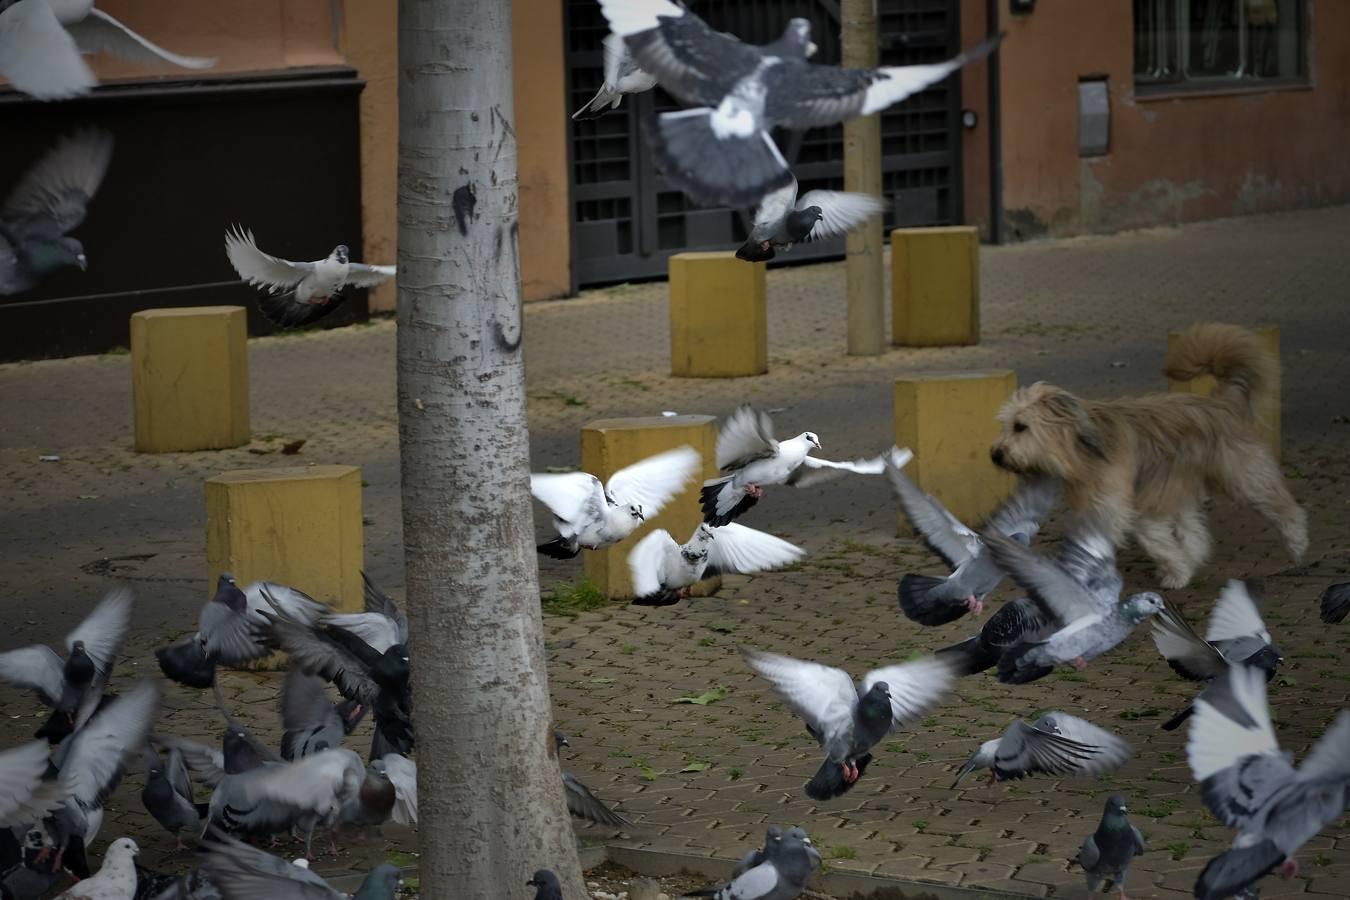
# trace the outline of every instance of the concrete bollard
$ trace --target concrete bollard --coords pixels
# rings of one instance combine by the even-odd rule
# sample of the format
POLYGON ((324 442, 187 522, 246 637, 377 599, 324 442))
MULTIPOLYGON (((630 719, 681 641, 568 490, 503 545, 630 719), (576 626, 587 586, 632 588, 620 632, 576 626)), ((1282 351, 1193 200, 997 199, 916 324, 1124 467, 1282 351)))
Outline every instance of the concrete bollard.
MULTIPOLYGON (((1266 437, 1277 461, 1281 454, 1281 427, 1280 376, 1278 370, 1280 355, 1280 331, 1278 325, 1262 325, 1249 329, 1259 337, 1262 343, 1275 357, 1277 364, 1277 374, 1271 401, 1260 411, 1261 429, 1266 437)), ((1205 375, 1199 378, 1186 381, 1169 380, 1168 387, 1169 392, 1188 393, 1203 396, 1210 396, 1216 384, 1213 376, 1205 375)), ((1180 331, 1168 333, 1169 352, 1181 335, 1180 331)))
POLYGON ((256 580, 268 580, 294 587, 345 612, 363 611, 363 533, 360 469, 347 464, 230 471, 205 481, 209 583, 213 587, 221 571, 232 571, 241 587, 256 580))
MULTIPOLYGON (((581 435, 581 468, 605 481, 616 471, 657 453, 688 445, 703 455, 704 467, 701 477, 691 480, 686 490, 672 499, 658 515, 649 517, 633 534, 616 545, 596 551, 582 550, 584 574, 604 596, 614 599, 626 599, 634 597, 627 557, 639 540, 655 528, 666 529, 679 544, 687 541, 703 518, 698 498, 703 479, 717 477, 715 417, 703 415, 681 415, 670 417, 651 417, 598 420, 584 426, 581 435)), ((703 596, 720 586, 720 579, 706 579, 693 586, 695 595, 703 596)))
POLYGON ((673 255, 668 262, 671 334, 671 372, 675 377, 731 377, 760 375, 768 372, 765 263, 750 263, 737 259, 732 252, 692 252, 673 255))
POLYGON ((979 237, 975 226, 894 229, 891 233, 892 297, 892 343, 898 346, 936 346, 971 345, 979 343, 979 237))
POLYGON ((130 321, 135 449, 151 453, 216 449, 240 446, 250 441, 250 422, 246 311, 242 306, 150 309, 133 314, 130 321))
MULTIPOLYGON (((939 499, 955 516, 972 527, 990 513, 1011 492, 1016 479, 993 465, 989 456, 990 446, 1000 430, 994 415, 1016 388, 1016 375, 1011 369, 922 373, 896 378, 894 392, 896 444, 914 451, 914 458, 906 467, 907 474, 926 491, 939 499)), ((899 512, 898 523, 901 535, 911 533, 908 520, 899 512)))

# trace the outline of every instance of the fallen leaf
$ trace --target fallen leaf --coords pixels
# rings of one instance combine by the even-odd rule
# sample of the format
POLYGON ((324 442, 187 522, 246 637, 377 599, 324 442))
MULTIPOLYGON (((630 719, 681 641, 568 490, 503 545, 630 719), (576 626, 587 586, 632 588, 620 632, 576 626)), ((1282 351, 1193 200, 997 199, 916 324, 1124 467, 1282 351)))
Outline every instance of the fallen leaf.
POLYGON ((692 761, 678 771, 681 773, 692 773, 704 771, 711 767, 711 763, 704 761, 692 761))
POLYGON ((727 693, 727 689, 721 685, 716 688, 706 692, 696 697, 681 697, 674 700, 673 703, 680 704, 695 704, 705 706, 724 698, 727 693))

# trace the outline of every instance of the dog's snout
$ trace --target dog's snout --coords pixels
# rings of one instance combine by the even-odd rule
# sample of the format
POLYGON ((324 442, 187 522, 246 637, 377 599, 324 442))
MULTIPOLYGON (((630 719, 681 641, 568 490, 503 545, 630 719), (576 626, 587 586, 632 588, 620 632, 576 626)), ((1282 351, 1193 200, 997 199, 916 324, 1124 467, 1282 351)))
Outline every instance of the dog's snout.
POLYGON ((997 446, 993 446, 990 451, 990 458, 995 465, 1002 465, 1004 461, 1004 456, 1002 448, 997 446))

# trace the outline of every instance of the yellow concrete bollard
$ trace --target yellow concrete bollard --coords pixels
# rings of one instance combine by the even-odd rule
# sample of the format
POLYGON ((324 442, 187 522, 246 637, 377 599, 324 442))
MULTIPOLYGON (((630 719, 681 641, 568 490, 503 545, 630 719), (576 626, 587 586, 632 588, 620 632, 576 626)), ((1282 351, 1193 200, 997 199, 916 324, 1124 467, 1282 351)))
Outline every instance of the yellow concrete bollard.
POLYGON ((142 310, 132 315, 130 320, 135 448, 142 452, 189 451, 237 447, 250 441, 250 422, 246 309, 236 306, 142 310))
MULTIPOLYGON (((687 541, 703 518, 698 497, 703 480, 717 476, 715 418, 704 415, 666 416, 598 420, 584 426, 581 435, 581 469, 606 481, 616 471, 658 453, 688 444, 703 456, 703 472, 655 516, 651 516, 630 536, 616 545, 596 551, 582 550, 584 575, 608 598, 625 599, 633 597, 628 555, 640 539, 655 528, 666 529, 679 544, 687 541)), ((693 587, 700 594, 716 588, 706 580, 693 587)))
POLYGON ((736 259, 733 252, 691 252, 673 255, 669 261, 669 281, 672 375, 679 377, 730 377, 759 375, 767 372, 767 322, 764 262, 751 263, 736 259))
POLYGON ((207 558, 211 591, 220 572, 231 571, 241 587, 256 580, 269 580, 288 585, 346 612, 360 612, 364 607, 362 578, 363 544, 361 477, 359 468, 347 464, 230 471, 206 480, 207 558))
MULTIPOLYGON (((1277 460, 1281 454, 1281 408, 1280 395, 1281 383, 1278 367, 1280 356, 1280 331, 1278 325, 1263 325, 1251 328, 1265 346, 1275 357, 1277 364, 1277 374, 1271 401, 1260 412, 1261 427, 1277 460)), ((1215 379, 1208 374, 1199 378, 1186 381, 1169 380, 1168 387, 1169 392, 1188 393, 1203 396, 1210 396, 1216 384, 1215 379)), ((1168 333, 1168 346, 1169 352, 1182 333, 1178 331, 1168 333)))
POLYGON ((891 232, 892 296, 892 343, 898 346, 945 346, 978 344, 980 329, 979 241, 977 228, 968 226, 896 229, 891 232))
MULTIPOLYGON (((905 470, 918 485, 941 501, 958 518, 972 527, 990 513, 1013 490, 1014 477, 992 465, 988 450, 1000 430, 994 415, 1016 388, 1016 374, 1010 370, 994 370, 920 373, 896 378, 894 389, 896 445, 912 449, 914 457, 905 470)), ((900 512, 898 520, 901 535, 911 533, 907 519, 900 512)))

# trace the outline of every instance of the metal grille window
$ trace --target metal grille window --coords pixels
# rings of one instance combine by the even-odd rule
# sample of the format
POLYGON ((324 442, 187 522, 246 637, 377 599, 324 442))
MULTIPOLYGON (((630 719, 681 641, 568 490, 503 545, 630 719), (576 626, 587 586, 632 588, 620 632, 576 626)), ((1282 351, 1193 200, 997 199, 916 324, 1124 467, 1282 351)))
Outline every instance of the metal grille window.
POLYGON ((1262 87, 1280 83, 1300 83, 1306 78, 1306 0, 1134 0, 1135 80, 1141 90, 1184 87, 1217 88, 1236 86, 1262 87))

